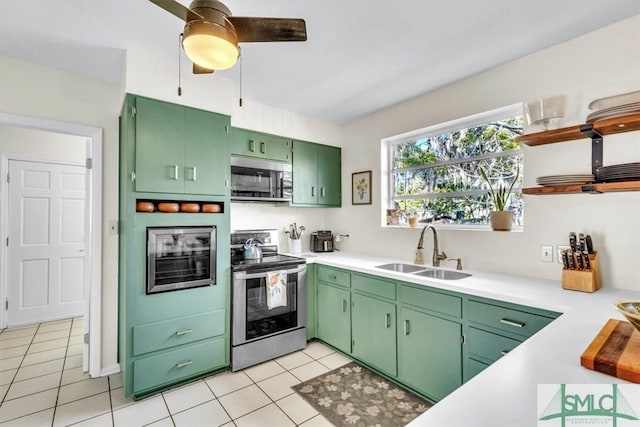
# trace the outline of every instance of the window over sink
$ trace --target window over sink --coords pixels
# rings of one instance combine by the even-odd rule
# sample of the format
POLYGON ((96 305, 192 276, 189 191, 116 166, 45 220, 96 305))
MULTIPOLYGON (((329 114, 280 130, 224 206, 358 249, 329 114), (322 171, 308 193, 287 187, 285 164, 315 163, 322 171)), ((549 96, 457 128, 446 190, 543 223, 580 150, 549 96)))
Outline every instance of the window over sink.
POLYGON ((523 133, 522 104, 516 104, 502 108, 447 122, 388 138, 382 141, 382 170, 387 182, 382 197, 386 218, 383 222, 391 226, 407 224, 409 217, 415 218, 420 226, 436 220, 454 226, 483 228, 489 221, 489 212, 494 208, 480 171, 484 169, 495 187, 500 181, 508 183, 520 172, 505 209, 513 210, 515 226, 522 226, 524 222, 522 191, 522 150, 516 137, 523 133))

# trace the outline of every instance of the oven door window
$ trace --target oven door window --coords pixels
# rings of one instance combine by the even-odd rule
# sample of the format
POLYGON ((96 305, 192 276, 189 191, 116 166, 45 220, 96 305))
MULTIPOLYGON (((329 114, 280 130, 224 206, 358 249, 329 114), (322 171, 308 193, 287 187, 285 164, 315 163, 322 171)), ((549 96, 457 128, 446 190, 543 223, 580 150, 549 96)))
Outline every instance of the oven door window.
POLYGON ((269 309, 267 303, 267 288, 266 277, 259 277, 246 280, 246 340, 251 340, 262 337, 293 328, 298 327, 297 314, 297 306, 296 301, 297 295, 297 274, 288 274, 287 279, 286 292, 287 296, 286 299, 287 305, 269 309))

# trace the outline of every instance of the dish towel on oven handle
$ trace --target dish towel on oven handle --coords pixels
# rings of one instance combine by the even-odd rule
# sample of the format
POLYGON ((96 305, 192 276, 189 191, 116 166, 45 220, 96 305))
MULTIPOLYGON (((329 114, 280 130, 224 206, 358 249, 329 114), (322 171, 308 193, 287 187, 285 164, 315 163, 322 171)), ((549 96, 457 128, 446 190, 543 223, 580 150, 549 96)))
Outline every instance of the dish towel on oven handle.
POLYGON ((267 272, 267 306, 270 310, 277 307, 286 306, 287 304, 287 275, 286 271, 281 270, 279 271, 267 272))

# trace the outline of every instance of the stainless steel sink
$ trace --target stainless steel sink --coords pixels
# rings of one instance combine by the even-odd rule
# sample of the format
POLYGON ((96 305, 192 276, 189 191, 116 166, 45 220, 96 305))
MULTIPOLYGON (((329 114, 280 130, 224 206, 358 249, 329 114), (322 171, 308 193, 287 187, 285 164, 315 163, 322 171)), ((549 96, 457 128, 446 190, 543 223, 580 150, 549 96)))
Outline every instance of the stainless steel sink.
POLYGON ((375 268, 379 268, 381 269, 395 271, 395 272, 412 273, 424 270, 424 267, 411 264, 395 263, 390 263, 392 264, 387 264, 375 266, 375 268))
POLYGON ((445 270, 427 269, 420 271, 414 272, 413 274, 425 277, 434 278, 444 280, 457 280, 472 276, 471 274, 455 271, 445 270))

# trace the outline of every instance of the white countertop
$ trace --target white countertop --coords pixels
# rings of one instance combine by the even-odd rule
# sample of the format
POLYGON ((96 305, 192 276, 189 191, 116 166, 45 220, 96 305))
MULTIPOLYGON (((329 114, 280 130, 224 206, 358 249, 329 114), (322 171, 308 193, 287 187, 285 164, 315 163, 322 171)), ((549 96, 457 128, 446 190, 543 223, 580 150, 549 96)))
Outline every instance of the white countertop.
MULTIPOLYGON (((303 254, 309 263, 318 263, 457 292, 551 310, 563 313, 560 317, 439 402, 411 423, 410 426, 451 427, 493 427, 536 426, 540 411, 537 399, 537 384, 598 384, 627 383, 623 380, 583 368, 580 364, 580 356, 609 318, 624 319, 613 307, 614 302, 623 299, 640 299, 640 292, 614 289, 605 287, 593 293, 576 292, 562 289, 561 282, 479 271, 463 270, 473 276, 460 280, 447 281, 420 277, 379 269, 374 266, 392 262, 413 263, 407 260, 374 257, 343 252, 303 254)), ((541 402, 542 410, 549 402, 541 402)))

